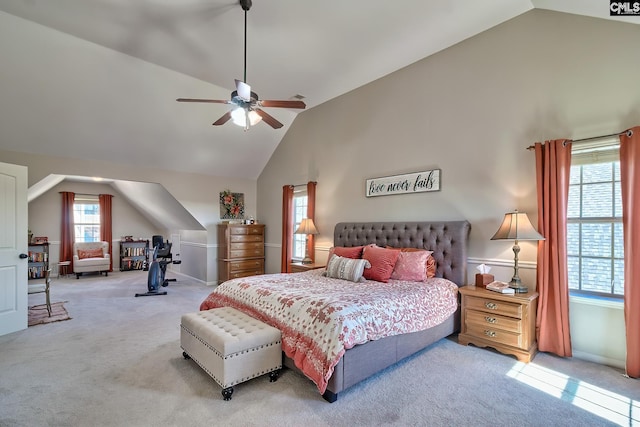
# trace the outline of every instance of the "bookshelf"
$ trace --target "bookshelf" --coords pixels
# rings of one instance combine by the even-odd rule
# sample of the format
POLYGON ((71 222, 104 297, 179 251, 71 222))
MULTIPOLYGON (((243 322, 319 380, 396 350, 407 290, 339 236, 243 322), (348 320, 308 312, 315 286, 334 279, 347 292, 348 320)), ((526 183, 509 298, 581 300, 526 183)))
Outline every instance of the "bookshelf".
POLYGON ((120 271, 142 270, 144 267, 147 260, 149 245, 149 240, 135 240, 131 241, 120 241, 120 271))
POLYGON ((46 270, 49 268, 49 243, 32 243, 28 245, 28 279, 39 279, 44 278, 46 270))

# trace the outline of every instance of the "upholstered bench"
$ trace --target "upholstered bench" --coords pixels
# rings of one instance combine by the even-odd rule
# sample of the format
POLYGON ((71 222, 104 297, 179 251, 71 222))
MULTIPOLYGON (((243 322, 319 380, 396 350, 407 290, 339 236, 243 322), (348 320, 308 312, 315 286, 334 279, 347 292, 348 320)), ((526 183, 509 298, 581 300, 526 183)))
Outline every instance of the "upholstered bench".
POLYGON ((279 330, 230 307, 223 307, 209 310, 185 314, 181 317, 181 345, 185 359, 192 359, 201 367, 223 388, 222 393, 224 400, 230 400, 233 392, 233 386, 269 372, 271 381, 276 381, 282 365, 281 334, 279 330))

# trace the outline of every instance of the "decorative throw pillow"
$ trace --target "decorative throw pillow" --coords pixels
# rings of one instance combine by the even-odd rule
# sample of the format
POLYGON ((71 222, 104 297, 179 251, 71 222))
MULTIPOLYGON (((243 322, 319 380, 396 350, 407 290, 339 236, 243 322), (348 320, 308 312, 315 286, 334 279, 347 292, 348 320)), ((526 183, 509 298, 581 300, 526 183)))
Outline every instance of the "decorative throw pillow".
POLYGON ((79 259, 92 258, 103 258, 104 256, 103 249, 101 248, 97 248, 95 249, 90 249, 86 250, 78 249, 78 257, 79 259))
POLYGON ((396 249, 390 249, 379 247, 375 245, 364 246, 362 258, 369 261, 372 267, 364 270, 364 277, 369 280, 373 280, 386 283, 390 278, 400 253, 400 251, 396 249))
POLYGON ((426 262, 426 277, 429 278, 435 277, 437 266, 435 260, 432 255, 433 251, 429 251, 425 249, 413 248, 395 248, 387 246, 388 249, 395 249, 399 250, 403 252, 421 252, 423 251, 429 253, 426 262))
POLYGON ((366 268, 370 267, 370 263, 366 260, 362 259, 355 259, 343 257, 334 254, 330 259, 327 265, 325 272, 323 273, 326 277, 342 279, 357 282, 363 281, 363 272, 366 268))
POLYGON ((333 247, 330 249, 328 259, 331 259, 331 256, 335 254, 335 255, 347 258, 358 259, 362 258, 362 253, 364 246, 356 246, 354 247, 333 247))
POLYGON ((427 278, 427 259, 430 255, 428 251, 415 251, 411 252, 405 251, 401 251, 391 276, 391 279, 424 282, 427 278))

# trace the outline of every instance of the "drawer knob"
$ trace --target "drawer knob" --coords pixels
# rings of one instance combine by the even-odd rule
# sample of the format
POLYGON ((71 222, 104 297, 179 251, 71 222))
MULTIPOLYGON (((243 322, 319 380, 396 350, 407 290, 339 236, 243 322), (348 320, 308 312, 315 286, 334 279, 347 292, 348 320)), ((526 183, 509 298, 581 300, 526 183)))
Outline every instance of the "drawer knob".
POLYGON ((496 336, 496 332, 494 331, 486 330, 485 329, 484 334, 489 337, 494 337, 496 336))
POLYGON ((494 324, 497 322, 497 319, 492 317, 487 317, 489 316, 485 317, 485 320, 487 323, 494 324))
POLYGON ((485 302, 485 307, 488 309, 497 309, 498 307, 499 306, 495 303, 491 302, 485 302))

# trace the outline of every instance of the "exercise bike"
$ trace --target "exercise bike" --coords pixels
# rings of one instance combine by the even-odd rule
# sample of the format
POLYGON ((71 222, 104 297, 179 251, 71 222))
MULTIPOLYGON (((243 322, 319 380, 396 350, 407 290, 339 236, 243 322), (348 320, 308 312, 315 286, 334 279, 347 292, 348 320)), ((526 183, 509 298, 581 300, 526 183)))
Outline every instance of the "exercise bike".
POLYGON ((148 292, 142 293, 136 293, 134 297, 146 296, 167 295, 167 291, 160 291, 160 287, 167 287, 170 281, 176 281, 175 277, 170 279, 165 277, 167 265, 171 263, 180 265, 181 261, 172 259, 171 249, 172 244, 168 241, 164 244, 161 236, 154 236, 153 241, 154 246, 151 261, 148 268, 148 292))

